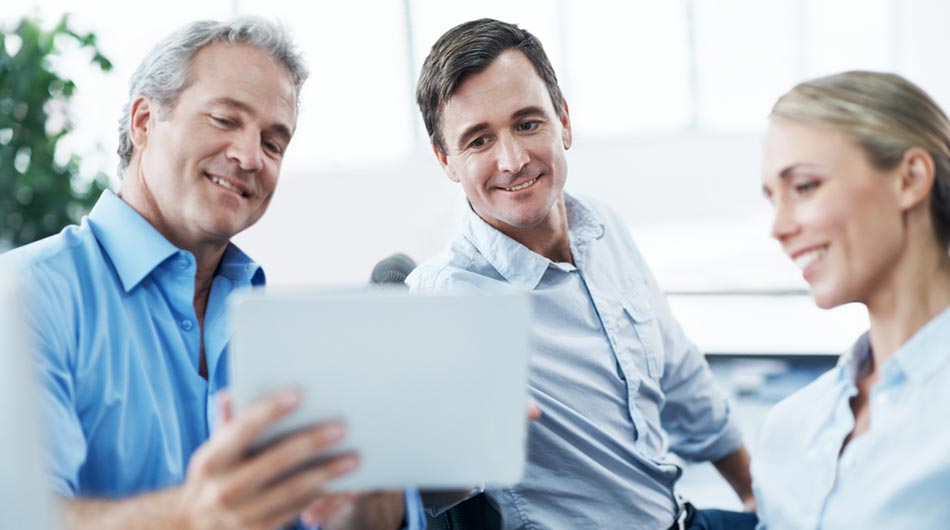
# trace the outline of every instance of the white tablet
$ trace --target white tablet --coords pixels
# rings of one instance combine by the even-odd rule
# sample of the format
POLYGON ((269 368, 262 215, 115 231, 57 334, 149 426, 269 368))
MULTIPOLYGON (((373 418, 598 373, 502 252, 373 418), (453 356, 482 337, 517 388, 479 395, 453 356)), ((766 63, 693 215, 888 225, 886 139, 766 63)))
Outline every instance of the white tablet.
POLYGON ((254 400, 290 385, 302 389, 304 397, 300 408, 265 434, 258 444, 267 444, 283 434, 329 419, 343 419, 349 432, 340 450, 354 450, 361 456, 358 470, 332 484, 334 490, 392 489, 413 486, 424 488, 468 488, 475 484, 506 485, 521 480, 525 456, 530 307, 526 294, 411 294, 404 290, 377 289, 345 290, 304 290, 270 289, 236 293, 231 302, 230 384, 236 413, 244 409, 254 400))

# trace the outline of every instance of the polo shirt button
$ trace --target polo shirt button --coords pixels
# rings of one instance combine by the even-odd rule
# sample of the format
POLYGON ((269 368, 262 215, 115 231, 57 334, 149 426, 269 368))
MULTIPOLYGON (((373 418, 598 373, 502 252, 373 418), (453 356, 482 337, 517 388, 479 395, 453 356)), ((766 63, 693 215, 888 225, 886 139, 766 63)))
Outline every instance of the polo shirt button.
POLYGON ((192 321, 185 319, 187 320, 182 320, 181 323, 182 328, 186 331, 190 331, 193 327, 193 325, 192 321))

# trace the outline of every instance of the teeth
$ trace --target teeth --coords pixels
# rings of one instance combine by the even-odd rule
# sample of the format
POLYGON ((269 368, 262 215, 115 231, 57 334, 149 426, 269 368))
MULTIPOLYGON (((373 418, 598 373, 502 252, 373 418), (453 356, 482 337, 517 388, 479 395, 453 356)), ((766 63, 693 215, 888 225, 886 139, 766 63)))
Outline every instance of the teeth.
POLYGON ((538 177, 530 180, 520 185, 508 188, 503 188, 507 191, 518 191, 529 187, 534 184, 538 177))
POLYGON ((826 247, 819 248, 809 251, 800 255, 794 259, 795 264, 803 271, 818 259, 824 255, 827 251, 826 247))
POLYGON ((221 179, 214 176, 210 176, 210 179, 215 183, 225 188, 233 191, 243 196, 244 194, 240 189, 233 185, 221 179))

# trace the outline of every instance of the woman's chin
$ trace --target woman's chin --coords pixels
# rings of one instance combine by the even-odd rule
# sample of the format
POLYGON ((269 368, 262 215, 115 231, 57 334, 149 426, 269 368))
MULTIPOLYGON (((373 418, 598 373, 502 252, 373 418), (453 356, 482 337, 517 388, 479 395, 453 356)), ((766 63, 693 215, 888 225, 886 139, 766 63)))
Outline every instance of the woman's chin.
POLYGON ((839 294, 834 292, 832 292, 811 286, 811 295, 814 302, 819 308, 826 310, 842 305, 847 302, 842 300, 839 294))

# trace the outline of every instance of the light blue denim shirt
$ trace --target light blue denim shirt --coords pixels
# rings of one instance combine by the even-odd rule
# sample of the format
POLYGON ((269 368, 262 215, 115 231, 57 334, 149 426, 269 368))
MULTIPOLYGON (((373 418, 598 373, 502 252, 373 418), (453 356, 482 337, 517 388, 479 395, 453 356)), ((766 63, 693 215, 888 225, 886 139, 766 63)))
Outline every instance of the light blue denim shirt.
POLYGON ((776 405, 768 416, 752 461, 753 481, 761 529, 775 530, 858 529, 950 529, 950 348, 950 308, 924 326, 880 367, 880 379, 870 388, 870 427, 841 450, 842 444, 855 425, 850 399, 858 393, 854 380, 871 355, 868 334, 863 335, 834 368, 803 389, 776 405))
POLYGON ((407 282, 417 291, 514 286, 531 293, 534 311, 529 386, 544 415, 529 426, 527 467, 522 482, 512 487, 486 490, 489 499, 502 513, 505 528, 556 529, 663 529, 672 524, 677 506, 673 490, 682 470, 666 458, 669 449, 689 460, 709 460, 722 458, 740 447, 740 436, 730 417, 728 405, 717 389, 704 358, 679 327, 622 221, 603 205, 565 195, 573 263, 555 263, 529 250, 471 213, 463 231, 446 252, 415 270, 407 282))
MULTIPOLYGON (((213 394, 227 386, 227 345, 230 335, 225 314, 227 297, 236 289, 265 284, 263 270, 235 246, 229 245, 213 279, 205 317, 204 341, 209 379, 199 376, 200 332, 193 306, 196 261, 192 253, 176 248, 125 202, 107 190, 81 225, 68 227, 59 234, 0 256, 23 272, 28 299, 28 320, 38 352, 41 405, 48 435, 47 463, 54 491, 68 497, 120 498, 181 484, 193 451, 207 439, 216 422, 217 404, 213 394)), ((417 491, 407 492, 407 518, 415 520, 414 528, 425 527, 417 491)))

